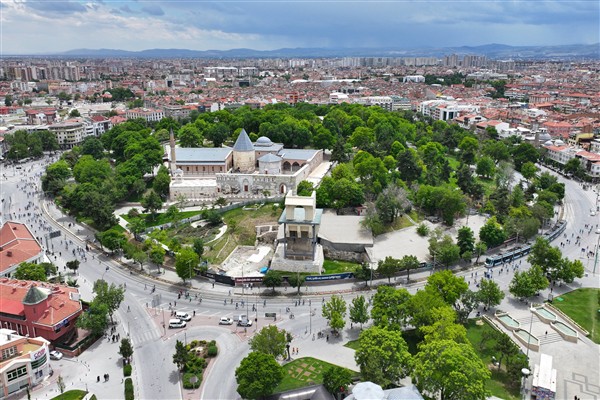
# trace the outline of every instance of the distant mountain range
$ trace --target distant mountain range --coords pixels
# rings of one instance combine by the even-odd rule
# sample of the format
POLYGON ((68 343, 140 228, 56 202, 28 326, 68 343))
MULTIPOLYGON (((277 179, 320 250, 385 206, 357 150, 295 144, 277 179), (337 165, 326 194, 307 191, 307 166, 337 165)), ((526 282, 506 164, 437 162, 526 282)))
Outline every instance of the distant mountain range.
POLYGON ((600 59, 600 43, 586 45, 582 44, 547 46, 514 46, 499 44, 490 44, 478 46, 445 47, 431 48, 394 48, 390 47, 380 48, 285 48, 274 50, 256 50, 243 48, 227 50, 208 50, 204 51, 184 49, 151 49, 140 51, 130 51, 114 49, 78 49, 57 53, 37 54, 37 56, 76 57, 86 57, 103 58, 107 57, 130 58, 272 58, 280 57, 285 58, 301 57, 306 58, 331 57, 439 57, 452 54, 465 55, 482 55, 494 59, 583 59, 600 59))

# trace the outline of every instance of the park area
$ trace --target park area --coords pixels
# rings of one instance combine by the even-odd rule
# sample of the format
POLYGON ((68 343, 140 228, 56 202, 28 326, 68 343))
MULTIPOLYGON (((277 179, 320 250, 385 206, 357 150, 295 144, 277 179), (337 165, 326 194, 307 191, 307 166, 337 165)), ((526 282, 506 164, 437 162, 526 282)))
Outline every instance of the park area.
POLYGON ((552 305, 559 309, 590 333, 589 338, 595 343, 600 344, 600 289, 594 288, 582 288, 564 294, 554 298, 552 305))
MULTIPOLYGON (((284 378, 274 391, 274 393, 279 393, 307 386, 321 384, 323 383, 323 373, 330 367, 334 366, 334 365, 321 360, 310 357, 303 357, 290 362, 284 365, 284 378)), ((353 375, 358 376, 358 372, 352 371, 353 375)))

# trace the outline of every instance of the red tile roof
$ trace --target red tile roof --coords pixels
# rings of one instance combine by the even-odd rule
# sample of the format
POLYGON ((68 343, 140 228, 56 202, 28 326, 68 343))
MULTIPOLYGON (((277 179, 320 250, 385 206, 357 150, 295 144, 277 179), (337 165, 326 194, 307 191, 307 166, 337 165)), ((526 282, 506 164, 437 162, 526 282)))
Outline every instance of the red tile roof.
POLYGON ((53 326, 78 313, 82 310, 78 289, 66 286, 34 281, 22 281, 5 278, 0 278, 0 312, 16 315, 24 315, 25 311, 25 305, 23 301, 28 292, 32 286, 42 291, 45 295, 46 309, 43 313, 37 314, 38 319, 31 321, 42 325, 53 326), (71 292, 75 294, 72 298, 71 292))
POLYGON ((0 273, 17 264, 24 262, 40 254, 43 250, 25 224, 11 221, 7 221, 0 229, 0 273))

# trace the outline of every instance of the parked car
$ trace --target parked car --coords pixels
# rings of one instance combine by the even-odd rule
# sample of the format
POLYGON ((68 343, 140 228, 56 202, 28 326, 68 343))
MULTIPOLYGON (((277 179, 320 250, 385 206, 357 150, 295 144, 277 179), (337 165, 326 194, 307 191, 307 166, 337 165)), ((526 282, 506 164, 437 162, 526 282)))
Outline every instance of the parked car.
POLYGON ((221 317, 219 323, 221 325, 231 325, 233 324, 233 320, 231 318, 225 317, 221 317))
POLYGON ((192 318, 189 314, 185 312, 178 311, 177 313, 176 311, 176 317, 183 321, 191 321, 192 318))
POLYGON ((60 360, 63 358, 63 354, 60 352, 56 350, 52 350, 51 352, 50 350, 50 358, 53 360, 60 360))
POLYGON ((238 326, 247 327, 253 326, 252 325, 252 321, 247 319, 246 320, 242 320, 238 321, 238 326))
POLYGON ((170 319, 169 322, 169 328, 182 328, 186 327, 186 322, 177 318, 175 319, 170 319))

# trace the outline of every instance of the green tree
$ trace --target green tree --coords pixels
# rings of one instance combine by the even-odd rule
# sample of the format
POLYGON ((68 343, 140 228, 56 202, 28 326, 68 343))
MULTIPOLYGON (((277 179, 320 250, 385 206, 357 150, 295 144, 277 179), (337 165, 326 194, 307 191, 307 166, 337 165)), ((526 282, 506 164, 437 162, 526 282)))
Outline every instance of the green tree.
POLYGON ((204 242, 201 238, 195 237, 197 238, 194 238, 192 247, 194 251, 198 256, 200 258, 201 258, 204 252, 204 242))
POLYGON ((52 164, 47 167, 45 173, 41 178, 42 184, 42 190, 46 193, 56 195, 62 191, 68 180, 71 176, 71 171, 69 166, 67 162, 63 160, 60 160, 52 164))
POLYGON ((378 273, 388 278, 388 282, 391 283, 391 277, 395 275, 399 271, 400 265, 400 260, 392 257, 387 256, 384 260, 379 260, 377 270, 378 273))
POLYGON ((371 317, 374 325, 383 328, 390 330, 394 330, 401 331, 406 325, 411 315, 410 301, 411 297, 410 293, 404 288, 398 289, 388 286, 380 286, 373 297, 371 313, 371 317))
POLYGON ((150 212, 153 217, 156 215, 157 211, 161 209, 163 204, 163 201, 156 191, 151 190, 141 199, 140 203, 144 209, 144 212, 150 212))
POLYGON ((432 309, 432 314, 435 322, 431 325, 426 325, 419 328, 421 334, 424 338, 424 343, 428 343, 439 340, 451 340, 458 343, 468 343, 465 326, 456 323, 457 314, 450 306, 432 309))
POLYGON ((475 245, 475 254, 477 257, 475 262, 478 263, 480 256, 486 253, 487 249, 487 244, 481 241, 478 241, 475 245))
POLYGON ((46 271, 43 265, 34 263, 23 262, 17 267, 13 273, 13 278, 20 280, 27 280, 45 282, 47 281, 46 271))
POLYGON ((479 143, 477 139, 470 136, 465 136, 461 141, 458 146, 460 153, 461 160, 466 164, 473 164, 475 157, 479 147, 479 143))
POLYGON ((486 244, 488 248, 492 248, 501 245, 506 239, 506 234, 501 225, 497 221, 496 217, 490 217, 486 222, 481 228, 479 232, 479 236, 480 240, 486 244))
POLYGON ((549 283, 541 267, 537 265, 533 265, 529 270, 521 272, 520 271, 516 271, 509 285, 509 292, 514 296, 518 298, 528 298, 533 296, 540 291, 548 287, 549 283))
POLYGON ((473 253, 475 250, 475 238, 472 229, 467 226, 462 226, 464 227, 459 228, 457 238, 457 245, 459 246, 461 255, 465 253, 465 252, 469 252, 473 253))
POLYGON ((356 351, 355 356, 356 363, 360 368, 361 376, 364 381, 370 381, 379 385, 385 388, 397 386, 400 379, 408 376, 412 369, 413 362, 412 357, 408 351, 408 347, 400 331, 392 331, 374 326, 361 332, 359 339, 359 347, 356 351))
POLYGON ((419 180, 424 170, 420 159, 417 152, 412 149, 407 149, 398 155, 398 170, 400 174, 400 178, 406 182, 411 183, 419 180))
POLYGON ((406 191, 402 188, 396 185, 391 185, 387 187, 377 196, 376 205, 378 216, 382 223, 387 224, 391 224, 407 210, 411 205, 406 191))
POLYGON ((327 319, 330 327, 335 331, 343 329, 346 323, 345 321, 346 311, 347 309, 345 300, 341 296, 337 295, 332 295, 329 301, 325 302, 322 307, 322 312, 323 316, 327 319))
MULTIPOLYGON (((444 235, 440 238, 437 234, 433 234, 429 241, 429 251, 431 256, 435 259, 436 263, 440 263, 446 267, 446 268, 455 263, 460 259, 460 247, 454 243, 452 238, 448 235, 444 235)), ((438 265, 434 265, 435 268, 438 265)))
POLYGON ((97 160, 103 157, 104 153, 104 148, 103 144, 101 140, 97 138, 92 136, 87 136, 84 140, 81 147, 81 155, 89 155, 93 157, 93 158, 97 160))
POLYGON ((536 163, 539 157, 539 153, 537 149, 532 145, 528 143, 522 143, 512 149, 512 154, 514 166, 517 171, 521 171, 521 167, 527 162, 536 163))
POLYGON ((186 279, 191 279, 195 274, 195 268, 199 265, 200 259, 196 252, 190 247, 184 247, 177 253, 175 263, 175 267, 177 275, 185 282, 186 279))
POLYGON ((495 172, 495 164, 493 160, 489 157, 485 156, 479 159, 477 163, 476 171, 478 175, 483 176, 486 178, 489 178, 493 176, 495 172))
POLYGON ((298 195, 301 196, 310 196, 315 189, 313 183, 305 180, 302 181, 298 183, 296 190, 298 195))
POLYGON ((503 292, 495 281, 490 280, 486 279, 482 279, 479 285, 479 289, 477 293, 478 298, 485 306, 487 308, 495 307, 501 303, 505 296, 503 292))
POLYGON ((416 269, 420 267, 420 263, 416 256, 410 255, 405 255, 400 261, 400 270, 402 271, 406 271, 407 273, 407 282, 411 281, 410 280, 410 271, 414 269, 416 269))
POLYGON ((128 223, 127 227, 132 234, 133 232, 134 238, 139 241, 140 241, 140 237, 139 235, 145 231, 146 227, 146 225, 142 218, 134 218, 128 223))
POLYGON ((354 271, 353 272, 356 279, 365 281, 365 287, 367 286, 370 279, 372 279, 373 270, 370 267, 368 263, 362 263, 360 266, 356 267, 354 271))
POLYGON ((93 335, 98 336, 102 335, 108 325, 108 305, 96 301, 92 301, 88 310, 80 315, 77 320, 76 325, 78 327, 90 331, 93 335))
POLYGON ((159 244, 152 244, 149 248, 149 258, 151 262, 158 266, 160 272, 160 266, 162 266, 164 262, 164 258, 166 253, 165 249, 159 244))
POLYGON ((123 233, 115 229, 111 229, 106 231, 95 234, 101 245, 107 248, 113 252, 118 249, 121 249, 126 241, 126 238, 123 233))
POLYGON ((297 289, 298 294, 300 294, 300 289, 302 285, 303 285, 305 281, 305 277, 303 275, 295 274, 291 274, 288 279, 288 283, 294 288, 298 288, 297 289))
POLYGON ((169 190, 171 179, 169 173, 167 169, 164 165, 161 165, 155 177, 154 177, 152 189, 162 198, 165 199, 169 196, 169 190))
POLYGON ((369 316, 368 305, 363 295, 359 295, 353 299, 349 308, 349 316, 352 323, 360 323, 362 328, 363 324, 369 320, 369 316))
POLYGON ((577 157, 571 159, 565 164, 563 168, 564 172, 569 173, 576 177, 581 178, 585 175, 585 170, 582 164, 580 159, 577 157))
POLYGON ((69 117, 72 118, 76 118, 81 116, 80 112, 76 109, 72 109, 69 114, 69 117))
POLYGON ((256 334, 251 338, 249 342, 251 350, 256 352, 260 352, 271 355, 275 358, 280 357, 284 357, 286 353, 286 346, 289 342, 288 339, 289 333, 282 329, 278 329, 275 325, 269 325, 264 327, 256 334))
POLYGON ((175 348, 175 352, 173 356, 173 362, 177 367, 180 371, 184 369, 185 366, 190 359, 190 354, 184 343, 178 340, 176 340, 175 348))
POLYGON ((429 276, 424 289, 429 292, 442 298, 446 304, 456 307, 458 301, 461 297, 468 289, 468 285, 464 278, 456 276, 451 271, 445 270, 443 271, 439 271, 429 276))
POLYGON ((74 273, 78 270, 80 265, 80 261, 78 260, 69 260, 71 261, 67 261, 65 265, 68 269, 72 270, 74 273))
POLYGON ((203 140, 202 135, 195 124, 190 123, 181 127, 177 133, 177 137, 179 141, 180 146, 186 148, 194 148, 201 147, 203 140))
POLYGON ((96 295, 93 301, 106 306, 107 313, 113 323, 113 314, 120 306, 124 299, 124 288, 115 285, 111 283, 109 286, 105 280, 95 280, 93 287, 93 291, 96 295))
POLYGON ((534 178, 539 170, 539 168, 537 168, 533 162, 529 161, 526 162, 522 164, 521 169, 521 171, 520 169, 521 174, 526 180, 531 181, 532 178, 534 178))
POLYGON ((345 392, 353 380, 353 375, 351 371, 345 368, 333 365, 326 369, 323 373, 323 384, 329 393, 335 396, 338 393, 345 392))
POLYGON ((423 344, 415 358, 414 377, 419 388, 437 396, 442 400, 464 399, 485 400, 488 395, 484 385, 492 375, 469 343, 457 343, 451 340, 437 340, 423 344))
POLYGON ((270 395, 281 381, 284 375, 283 367, 279 365, 273 356, 259 352, 251 352, 248 356, 241 361, 240 366, 236 369, 235 374, 238 385, 238 393, 245 399, 258 399, 270 395))
POLYGON ((119 349, 119 354, 129 362, 129 361, 132 356, 134 352, 134 351, 133 347, 129 338, 122 338, 121 341, 119 349))
POLYGON ((281 286, 282 282, 282 280, 281 276, 274 271, 270 270, 265 274, 263 281, 263 284, 268 287, 271 287, 273 292, 275 292, 275 287, 277 286, 281 286))

